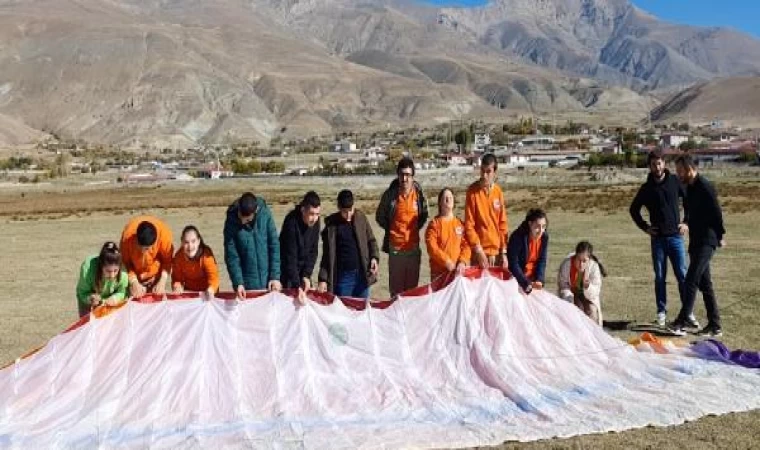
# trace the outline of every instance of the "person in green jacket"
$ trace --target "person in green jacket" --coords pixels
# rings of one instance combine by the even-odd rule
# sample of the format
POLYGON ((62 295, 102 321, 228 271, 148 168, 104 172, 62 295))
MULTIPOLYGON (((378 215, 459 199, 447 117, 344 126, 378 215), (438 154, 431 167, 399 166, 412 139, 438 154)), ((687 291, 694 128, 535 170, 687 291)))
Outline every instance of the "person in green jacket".
POLYGON ((225 261, 232 284, 239 298, 245 298, 245 290, 262 290, 277 291, 281 290, 280 246, 278 233, 271 213, 264 200, 247 191, 228 208, 223 232, 224 238, 225 261))
POLYGON ((122 268, 121 254, 116 243, 108 241, 104 244, 99 255, 88 257, 81 265, 79 278, 76 289, 79 316, 88 315, 93 308, 104 304, 110 306, 118 306, 126 301, 129 283, 127 274, 122 268))

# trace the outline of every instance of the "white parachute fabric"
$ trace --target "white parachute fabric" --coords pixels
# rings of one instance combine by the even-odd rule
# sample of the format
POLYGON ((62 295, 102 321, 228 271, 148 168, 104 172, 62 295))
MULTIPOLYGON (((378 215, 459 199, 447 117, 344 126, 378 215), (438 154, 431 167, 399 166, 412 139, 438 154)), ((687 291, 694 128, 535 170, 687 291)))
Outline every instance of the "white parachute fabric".
POLYGON ((460 278, 435 294, 400 299, 386 309, 351 310, 342 303, 296 305, 291 298, 275 293, 250 301, 168 301, 152 304, 133 303, 51 340, 41 351, 0 371, 0 447, 21 448, 216 448, 257 447, 342 448, 463 447, 622 430, 650 425, 672 425, 707 415, 760 408, 760 371, 676 354, 643 353, 607 334, 573 306, 544 291, 526 297, 518 292, 516 283, 487 276, 476 280, 460 278))

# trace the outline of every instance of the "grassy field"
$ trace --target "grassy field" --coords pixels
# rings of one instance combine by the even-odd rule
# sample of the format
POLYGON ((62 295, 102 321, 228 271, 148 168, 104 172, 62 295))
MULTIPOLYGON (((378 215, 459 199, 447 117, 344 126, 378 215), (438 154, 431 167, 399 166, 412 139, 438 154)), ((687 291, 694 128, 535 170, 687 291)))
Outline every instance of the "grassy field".
MULTIPOLYGON (((221 233, 226 205, 247 189, 262 194, 272 206, 278 226, 287 211, 303 192, 314 187, 323 195, 324 213, 335 211, 334 199, 336 191, 347 186, 358 193, 360 209, 372 215, 387 178, 345 178, 339 179, 273 178, 148 186, 90 186, 62 185, 10 187, 0 190, 0 238, 4 245, 0 276, 0 363, 8 362, 30 349, 40 345, 77 319, 74 291, 79 266, 84 257, 96 253, 104 240, 118 240, 122 227, 131 215, 145 213, 159 215, 178 233, 185 224, 196 224, 222 260, 221 233)), ((551 242, 547 285, 554 290, 557 266, 579 239, 590 239, 610 274, 603 286, 603 309, 606 320, 651 321, 655 314, 653 280, 647 237, 632 224, 626 211, 636 184, 586 184, 559 176, 539 183, 517 182, 505 186, 511 229, 516 228, 528 207, 541 204, 549 212, 551 242)), ((724 341, 730 346, 759 350, 760 296, 760 240, 753 225, 760 221, 760 183, 756 173, 727 176, 717 172, 710 175, 718 184, 726 214, 728 246, 714 257, 713 275, 724 324, 724 341)), ((759 411, 704 419, 678 427, 641 429, 628 432, 522 444, 519 448, 754 448, 760 440, 760 415, 759 411)), ((444 177, 431 178, 419 177, 430 195, 431 211, 435 211, 434 198, 440 185, 455 181, 461 208, 465 183, 444 177)), ((380 282, 372 288, 372 297, 381 298, 388 296, 386 258, 382 258, 380 282)), ((669 285, 671 314, 676 314, 678 302, 676 287, 669 285)), ((705 315, 701 297, 697 301, 696 316, 704 322, 705 315)), ((221 268, 223 290, 230 288, 225 268, 221 268)), ((429 280, 426 261, 422 271, 422 282, 429 280)), ((382 231, 375 229, 378 240, 382 231)))

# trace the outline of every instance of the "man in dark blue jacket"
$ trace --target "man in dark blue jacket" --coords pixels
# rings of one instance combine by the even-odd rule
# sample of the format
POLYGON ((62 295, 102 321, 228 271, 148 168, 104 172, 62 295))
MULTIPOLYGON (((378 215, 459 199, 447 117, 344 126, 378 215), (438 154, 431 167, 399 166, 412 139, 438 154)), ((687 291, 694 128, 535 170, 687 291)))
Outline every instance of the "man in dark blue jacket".
POLYGON ((280 275, 280 252, 279 241, 275 224, 270 211, 263 199, 259 198, 248 192, 243 195, 228 208, 223 234, 224 238, 225 262, 233 286, 239 298, 245 298, 245 290, 264 290, 277 291, 281 290, 280 275))
POLYGON ((525 221, 508 237, 507 255, 509 270, 525 293, 530 294, 533 289, 542 289, 544 285, 548 248, 549 237, 546 230, 548 224, 545 212, 540 209, 532 209, 527 213, 525 221))
POLYGON ((716 191, 710 182, 697 172, 696 164, 690 156, 686 155, 676 159, 676 167, 679 178, 687 187, 685 207, 687 219, 681 226, 682 233, 689 232, 689 253, 690 261, 684 285, 683 306, 678 316, 671 326, 673 333, 684 335, 684 329, 695 302, 697 290, 702 293, 709 323, 697 334, 707 336, 722 336, 722 329, 717 301, 713 288, 710 270, 710 262, 716 248, 725 246, 723 239, 725 232, 721 208, 718 201, 716 191))
POLYGON ((312 286, 311 279, 317 258, 320 232, 320 223, 319 223, 321 204, 319 195, 313 191, 309 191, 303 198, 300 204, 285 217, 279 237, 281 256, 281 281, 283 288, 299 288, 307 292, 312 286))
MULTIPOLYGON (((629 212, 633 220, 640 229, 650 235, 651 253, 655 276, 655 295, 657 311, 657 322, 661 327, 667 324, 667 264, 670 259, 678 286, 680 297, 682 298, 687 267, 684 240, 679 230, 680 218, 680 203, 685 197, 685 189, 677 177, 668 171, 661 151, 656 150, 649 153, 647 160, 650 172, 646 182, 641 186, 631 204, 629 212), (642 206, 648 211, 649 223, 644 220, 641 214, 642 206)), ((685 323, 692 328, 698 328, 699 324, 690 312, 685 323)))

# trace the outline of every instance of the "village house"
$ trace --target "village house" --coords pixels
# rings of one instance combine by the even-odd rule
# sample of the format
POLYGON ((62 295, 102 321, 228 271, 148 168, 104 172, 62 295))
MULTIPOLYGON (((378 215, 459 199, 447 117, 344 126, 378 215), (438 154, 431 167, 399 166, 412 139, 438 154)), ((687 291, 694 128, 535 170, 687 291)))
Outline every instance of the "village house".
POLYGON ((662 135, 660 141, 660 145, 665 148, 678 148, 681 144, 690 141, 691 135, 687 133, 667 133, 662 135))

